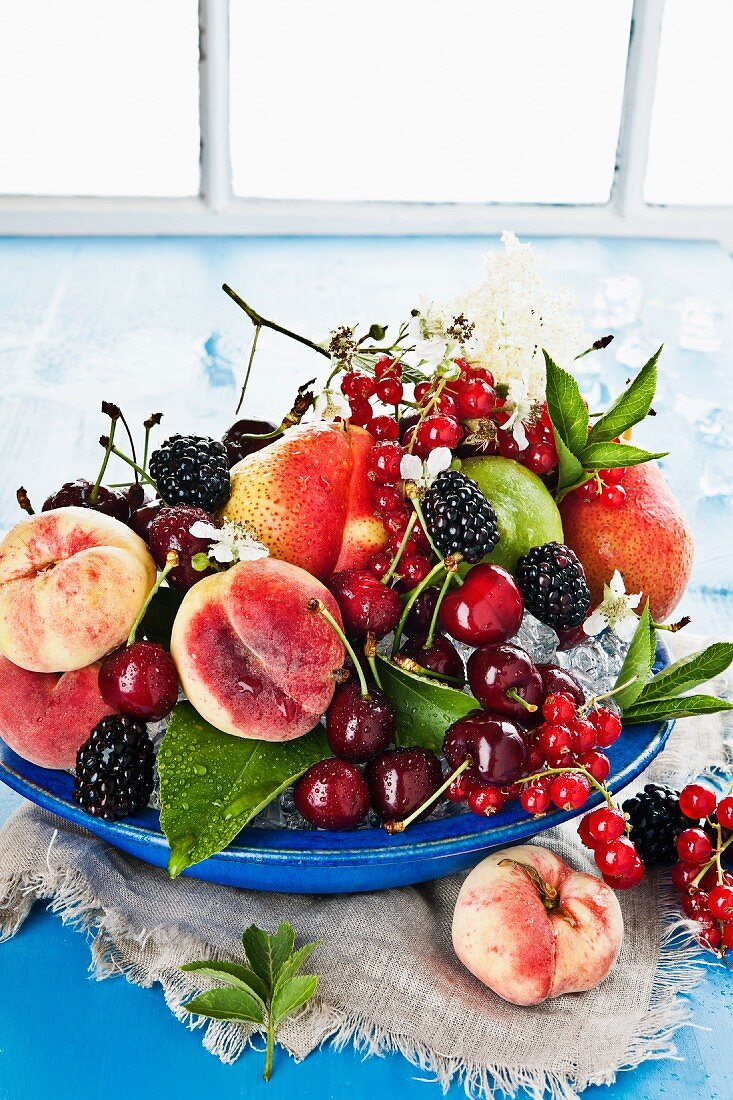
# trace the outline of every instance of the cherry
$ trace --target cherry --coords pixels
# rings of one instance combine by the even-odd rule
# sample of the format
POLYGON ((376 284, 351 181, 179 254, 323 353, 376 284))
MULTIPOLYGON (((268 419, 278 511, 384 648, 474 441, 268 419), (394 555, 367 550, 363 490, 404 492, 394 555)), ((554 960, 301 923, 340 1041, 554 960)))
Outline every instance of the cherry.
POLYGON ((369 789, 359 770, 349 762, 335 758, 328 758, 311 766, 296 784, 293 793, 295 805, 302 817, 312 824, 325 829, 346 829, 351 828, 363 821, 369 809, 369 789))
POLYGON ((558 665, 552 664, 538 664, 536 667, 542 680, 543 691, 546 696, 555 693, 569 695, 577 708, 585 702, 585 692, 569 672, 558 665))
POLYGON ((392 417, 385 415, 378 415, 370 420, 366 426, 371 435, 377 440, 398 440, 399 436, 399 427, 396 420, 392 417))
POLYGON ((588 636, 585 632, 582 623, 577 626, 564 630, 558 630, 558 651, 565 651, 571 649, 584 642, 588 641, 588 636))
POLYGON ((729 830, 733 830, 733 797, 727 796, 722 798, 717 808, 717 818, 721 826, 729 830))
POLYGON ((575 704, 573 699, 568 693, 553 693, 546 696, 542 705, 542 714, 545 719, 550 722, 569 722, 575 715, 575 704))
POLYGON ((428 558, 418 554, 412 554, 402 558, 399 564, 399 574, 401 578, 401 586, 405 591, 409 591, 414 588, 425 579, 431 570, 432 566, 428 558))
POLYGON ((269 444, 273 440, 267 438, 255 439, 244 438, 249 435, 265 436, 276 431, 276 426, 269 421, 258 419, 243 419, 235 422, 222 436, 222 442, 226 449, 230 468, 250 454, 256 453, 269 444))
POLYGON ((477 419, 486 418, 493 409, 495 402, 495 393, 491 385, 483 379, 475 375, 458 381, 452 386, 452 394, 455 404, 456 414, 459 419, 477 419))
POLYGON ((527 757, 527 746, 521 730, 514 722, 477 710, 456 721, 447 729, 443 743, 443 753, 452 769, 456 769, 469 755, 473 762, 466 772, 474 783, 493 784, 504 787, 524 775, 527 757))
POLYGON ((635 867, 638 856, 636 849, 632 841, 622 835, 616 838, 597 845, 594 854, 596 863, 601 873, 615 877, 619 877, 627 874, 635 867))
POLYGON ((700 869, 698 865, 679 860, 673 867, 671 873, 671 879, 674 886, 679 892, 685 892, 697 876, 700 869))
POLYGON ((164 506, 162 500, 158 499, 145 503, 134 511, 132 513, 129 526, 147 543, 149 536, 150 526, 164 506))
POLYGON ((462 586, 448 593, 443 600, 440 610, 440 622, 448 633, 457 640, 475 646, 503 642, 517 632, 521 624, 523 613, 523 602, 521 593, 513 577, 502 567, 492 564, 478 564, 469 571, 462 586))
POLYGON ((733 921, 733 886, 722 884, 716 886, 710 891, 708 901, 709 909, 712 916, 716 919, 725 922, 733 921))
POLYGON ((437 588, 427 587, 416 598, 406 618, 403 633, 408 636, 421 635, 426 636, 429 631, 436 605, 438 600, 439 592, 437 588))
POLYGON ((618 714, 608 708, 599 707, 588 714, 588 720, 596 731, 596 746, 603 748, 608 747, 616 741, 622 732, 622 723, 618 714))
POLYGON ((79 479, 75 481, 64 483, 59 490, 49 496, 42 505, 42 511, 73 506, 86 508, 98 511, 111 516, 126 524, 130 518, 130 503, 125 494, 119 491, 102 485, 98 485, 95 500, 91 500, 95 484, 85 479, 79 479))
POLYGON ((593 777, 597 782, 602 783, 607 779, 610 773, 610 762, 607 756, 603 753, 597 750, 592 750, 582 753, 578 753, 576 757, 576 763, 584 767, 593 777))
POLYGON ((100 693, 105 702, 116 711, 149 721, 161 719, 171 712, 178 699, 178 678, 175 666, 170 655, 158 644, 140 640, 108 656, 100 667, 98 679, 100 693))
POLYGON ((395 708, 380 690, 373 687, 365 697, 357 680, 350 680, 337 688, 326 714, 326 727, 329 746, 334 755, 351 763, 364 763, 374 754, 385 749, 392 740, 396 726, 395 708))
POLYGON ((497 441, 499 453, 502 457, 516 459, 520 452, 519 445, 509 431, 500 431, 497 436, 497 441))
POLYGON ((606 805, 591 812, 587 817, 587 828, 589 837, 597 844, 618 838, 625 834, 626 824, 626 819, 624 814, 620 809, 606 805))
POLYGON ((534 815, 545 813, 551 805, 550 793, 551 777, 547 776, 536 779, 523 785, 523 789, 520 795, 520 803, 525 812, 534 815))
POLYGON ((682 831, 677 838, 676 847, 679 858, 684 861, 701 865, 707 862, 712 854, 712 843, 706 833, 701 828, 689 828, 682 831))
MULTIPOLYGON (((373 808, 383 820, 401 820, 415 811, 436 791, 443 781, 443 775, 438 757, 430 750, 419 748, 398 748, 373 756, 367 764, 364 774, 370 793, 373 808)), ((425 815, 432 810, 430 806, 425 815)))
POLYGON ((465 669, 463 661, 455 646, 443 635, 435 634, 429 647, 425 648, 426 635, 416 635, 409 639, 402 647, 401 654, 410 658, 423 668, 440 675, 447 676, 463 683, 465 679, 465 669))
POLYGON ((682 789, 679 798, 679 805, 683 815, 691 819, 697 820, 708 817, 716 808, 716 797, 713 791, 699 784, 689 784, 682 789))
POLYGON ((541 678, 528 654, 517 646, 507 643, 495 645, 486 645, 475 650, 468 659, 467 672, 471 691, 484 708, 494 713, 528 723, 538 720, 542 716, 539 711, 543 698, 541 678))
POLYGON ((186 505, 178 505, 173 507, 162 509, 150 525, 148 539, 149 546, 153 557, 160 570, 165 566, 167 554, 171 550, 175 550, 179 556, 179 565, 170 572, 168 580, 172 587, 187 590, 204 577, 215 571, 210 569, 196 571, 190 562, 195 555, 208 552, 212 540, 191 536, 190 529, 196 522, 200 521, 218 528, 220 525, 213 515, 200 508, 186 505))
POLYGON ((357 638, 364 637, 368 631, 380 639, 394 629, 401 615, 402 605, 397 591, 384 585, 371 573, 364 570, 348 569, 334 574, 329 581, 329 587, 339 606, 346 634, 357 638))
POLYGON ((474 813, 481 816, 491 816, 502 809, 506 801, 506 795, 497 787, 487 787, 476 785, 470 789, 467 801, 469 809, 474 813))
POLYGON ((566 773, 555 777, 550 788, 550 797, 555 806, 565 810, 578 809, 586 802, 590 792, 590 784, 586 777, 579 773, 566 773))
POLYGON ((367 463, 370 477, 381 484, 390 485, 397 483, 400 479, 400 466, 404 451, 403 447, 397 442, 392 440, 384 440, 374 444, 369 452, 367 463))

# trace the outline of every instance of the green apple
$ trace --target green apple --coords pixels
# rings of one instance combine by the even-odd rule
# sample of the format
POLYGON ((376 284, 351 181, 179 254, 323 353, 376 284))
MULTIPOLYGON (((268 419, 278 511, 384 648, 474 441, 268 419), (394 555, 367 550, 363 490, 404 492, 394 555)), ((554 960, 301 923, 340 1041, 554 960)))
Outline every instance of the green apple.
POLYGON ((516 461, 497 456, 469 458, 462 462, 462 471, 475 480, 497 514, 500 536, 499 544, 484 560, 496 563, 513 572, 519 557, 527 553, 530 548, 552 541, 563 542, 564 538, 560 514, 553 498, 541 479, 516 461))

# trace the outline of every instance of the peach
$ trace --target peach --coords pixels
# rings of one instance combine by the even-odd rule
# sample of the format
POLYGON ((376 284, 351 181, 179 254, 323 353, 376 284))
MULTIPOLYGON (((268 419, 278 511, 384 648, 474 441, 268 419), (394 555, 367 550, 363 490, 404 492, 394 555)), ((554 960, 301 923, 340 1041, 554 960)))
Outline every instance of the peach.
POLYGON ((90 509, 66 507, 30 516, 15 526, 0 543, 0 653, 25 670, 47 673, 82 669, 124 642, 139 610, 156 577, 156 567, 143 540, 118 520, 90 509))
POLYGON ((617 959, 623 937, 623 921, 616 893, 602 881, 591 875, 573 871, 558 855, 538 846, 524 845, 491 854, 469 873, 461 888, 454 912, 452 930, 453 946, 460 961, 483 983, 508 1002, 520 1005, 534 1005, 566 993, 592 989, 606 978, 617 959))
POLYGON ((42 767, 57 769, 72 769, 75 765, 77 751, 100 719, 113 712, 100 695, 98 684, 99 663, 60 674, 28 671, 13 664, 7 658, 0 656, 0 734, 9 747, 20 756, 42 767))
POLYGON ((604 583, 608 583, 617 568, 623 576, 628 593, 643 592, 640 610, 648 597, 652 616, 657 622, 666 619, 680 601, 690 576, 694 554, 693 537, 679 505, 655 463, 627 468, 623 482, 626 498, 620 506, 610 507, 599 498, 589 502, 582 500, 577 493, 567 494, 560 506, 565 542, 576 552, 584 567, 594 606, 603 598, 604 583))
POLYGON ((367 459, 375 438, 365 429, 351 424, 348 430, 348 436, 352 451, 353 463, 343 535, 339 556, 335 566, 334 573, 350 568, 363 569, 370 557, 386 547, 388 539, 387 531, 379 518, 375 516, 371 496, 374 483, 368 476, 367 459))
POLYGON ((204 578, 188 591, 175 618, 170 648, 184 692, 201 716, 221 731, 245 738, 287 742, 313 729, 331 701, 335 686, 334 672, 343 665, 344 648, 332 628, 321 615, 308 609, 310 599, 319 599, 340 624, 339 609, 333 597, 322 584, 299 567, 269 557, 237 564, 223 573, 204 578))

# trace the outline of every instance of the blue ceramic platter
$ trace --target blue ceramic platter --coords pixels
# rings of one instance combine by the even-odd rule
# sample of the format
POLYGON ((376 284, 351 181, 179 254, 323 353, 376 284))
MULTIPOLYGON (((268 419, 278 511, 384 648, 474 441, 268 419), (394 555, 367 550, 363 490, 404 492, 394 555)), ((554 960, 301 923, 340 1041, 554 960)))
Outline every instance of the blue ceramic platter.
MULTIPOLYGON (((227 849, 183 872, 198 879, 242 888, 293 893, 345 893, 389 888, 431 880, 474 865, 491 849, 519 843, 577 814, 556 810, 536 819, 528 816, 515 801, 490 820, 468 813, 412 825, 404 833, 392 836, 378 828, 334 832, 253 827, 245 828, 227 849)), ((117 823, 90 818, 72 801, 72 777, 66 773, 40 768, 23 760, 0 741, 0 779, 18 793, 47 810, 91 832, 123 852, 165 869, 170 851, 165 837, 160 831, 158 813, 149 809, 117 823)), ((614 792, 629 784, 664 747, 673 726, 671 722, 628 726, 609 752, 612 768, 608 786, 614 792)), ((669 665, 669 653, 662 642, 658 644, 656 669, 669 665)), ((602 800, 598 794, 580 812, 602 800)))

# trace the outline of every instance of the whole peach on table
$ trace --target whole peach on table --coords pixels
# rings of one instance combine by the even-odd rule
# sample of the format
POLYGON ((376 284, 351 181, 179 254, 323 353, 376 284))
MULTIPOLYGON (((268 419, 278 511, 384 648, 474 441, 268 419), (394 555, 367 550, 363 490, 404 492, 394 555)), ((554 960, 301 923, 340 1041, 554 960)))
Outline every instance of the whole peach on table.
POLYGON ((103 700, 98 687, 99 662, 84 668, 63 673, 42 673, 24 670, 0 655, 0 736, 12 750, 25 759, 45 768, 70 769, 75 765, 77 750, 89 736, 91 730, 103 717, 114 712, 103 700))
POLYGON ((287 741, 303 735, 315 726, 332 699, 336 682, 334 675, 344 662, 344 649, 330 624, 308 608, 309 600, 320 600, 340 624, 340 614, 332 594, 316 579, 297 566, 269 557, 237 564, 224 572, 205 578, 188 591, 178 611, 172 631, 171 651, 185 695, 203 718, 225 733, 258 740, 287 741))
POLYGON ((484 984, 510 1003, 528 1006, 568 993, 592 989, 607 977, 617 959, 623 937, 623 919, 615 892, 596 876, 574 871, 556 854, 536 845, 524 845, 491 854, 469 873, 461 888, 454 912, 452 930, 453 946, 460 961, 484 984))
POLYGON ((678 604, 689 581, 694 555, 694 544, 692 534, 678 503, 655 463, 650 462, 626 469, 623 484, 627 496, 619 506, 611 507, 599 497, 587 502, 576 492, 569 493, 560 504, 565 543, 578 555, 584 568, 594 606, 602 600, 604 587, 616 569, 623 575, 627 593, 642 593, 641 608, 648 597, 652 616, 657 622, 666 619, 678 604))
POLYGON ((156 566, 143 540, 114 517, 81 507, 67 507, 32 515, 14 526, 0 544, 0 652, 19 667, 36 672, 61 672, 82 669, 124 642, 141 606, 156 577, 156 566))

